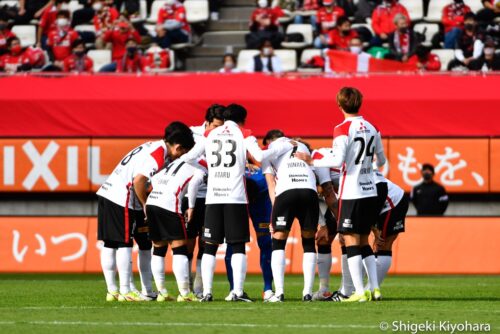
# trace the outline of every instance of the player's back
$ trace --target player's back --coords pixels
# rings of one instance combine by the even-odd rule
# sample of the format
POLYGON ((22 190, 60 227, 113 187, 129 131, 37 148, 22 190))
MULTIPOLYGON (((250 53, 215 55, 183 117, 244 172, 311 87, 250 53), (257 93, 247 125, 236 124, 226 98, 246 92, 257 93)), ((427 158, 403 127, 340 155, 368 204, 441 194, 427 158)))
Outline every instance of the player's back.
POLYGON ((208 168, 208 179, 206 204, 225 204, 229 203, 242 204, 247 203, 244 180, 246 161, 246 149, 244 141, 245 137, 242 130, 237 124, 231 121, 226 121, 224 125, 212 130, 208 135, 206 139, 205 152, 208 168))
POLYGON ((335 146, 340 144, 345 146, 345 156, 340 183, 340 197, 343 199, 354 199, 372 197, 377 196, 372 164, 374 154, 383 151, 380 135, 376 128, 362 117, 358 116, 349 118, 335 128, 334 135, 334 145, 333 149, 335 152, 335 146))
POLYGON ((165 160, 166 152, 166 147, 163 140, 147 142, 133 149, 124 156, 97 192, 98 195, 104 197, 118 205, 125 206, 135 209, 140 210, 141 206, 138 200, 134 196, 134 192, 130 192, 133 182, 134 177, 140 174, 149 177, 153 176, 158 170, 162 168, 165 160))
POLYGON ((375 182, 376 184, 384 182, 387 183, 387 198, 381 211, 382 214, 398 204, 404 196, 404 190, 400 187, 388 179, 384 177, 380 171, 376 170, 374 172, 375 182))

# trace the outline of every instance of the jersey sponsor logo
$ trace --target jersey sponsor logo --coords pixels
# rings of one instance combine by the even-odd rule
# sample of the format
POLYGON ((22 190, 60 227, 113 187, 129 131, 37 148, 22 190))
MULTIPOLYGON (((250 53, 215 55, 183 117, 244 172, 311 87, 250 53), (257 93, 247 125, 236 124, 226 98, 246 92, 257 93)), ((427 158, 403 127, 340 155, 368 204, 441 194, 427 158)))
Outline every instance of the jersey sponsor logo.
POLYGON ((204 237, 209 238, 211 238, 211 233, 209 228, 205 228, 204 231, 204 237))
POLYGON ((353 226, 352 222, 351 224, 351 219, 344 219, 343 226, 345 228, 352 228, 353 226))
POLYGON ((360 188, 364 191, 371 191, 375 189, 373 182, 369 181, 367 182, 359 182, 359 184, 360 188))
POLYGON ((276 225, 279 226, 286 226, 286 224, 285 217, 283 216, 279 216, 281 217, 277 217, 276 225))

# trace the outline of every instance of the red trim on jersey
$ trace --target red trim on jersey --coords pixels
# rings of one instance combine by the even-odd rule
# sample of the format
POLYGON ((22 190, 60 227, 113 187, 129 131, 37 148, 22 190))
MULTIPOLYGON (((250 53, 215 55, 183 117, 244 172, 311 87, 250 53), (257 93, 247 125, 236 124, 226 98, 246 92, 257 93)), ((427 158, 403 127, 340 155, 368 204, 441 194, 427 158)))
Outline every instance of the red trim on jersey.
POLYGON ((181 221, 182 226, 184 235, 184 238, 187 239, 187 232, 184 218, 178 209, 179 205, 179 195, 183 190, 189 182, 193 177, 194 176, 192 176, 188 178, 181 187, 179 187, 175 195, 176 196, 176 200, 175 207, 176 213, 179 217, 181 221))
POLYGON ((337 138, 339 136, 344 135, 348 136, 349 134, 349 129, 351 125, 351 120, 346 120, 346 121, 339 125, 335 127, 333 139, 337 138))
POLYGON ((163 167, 165 160, 165 149, 161 146, 151 153, 151 155, 155 160, 158 166, 158 170, 159 170, 163 167))
POLYGON ((211 128, 210 130, 206 130, 203 135, 204 137, 208 137, 209 133, 213 130, 211 128))
MULTIPOLYGON (((346 174, 346 170, 344 165, 344 169, 342 177, 342 184, 340 185, 339 200, 338 216, 339 216, 337 224, 337 229, 341 228, 340 227, 341 214, 342 200, 342 196, 345 182, 346 174)), ((345 166, 345 163, 344 164, 345 166)))
POLYGON ((127 189, 127 193, 125 206, 124 213, 124 223, 125 237, 124 239, 125 243, 129 243, 130 241, 129 221, 129 207, 128 209, 130 198, 130 188, 132 184, 130 183, 128 183, 126 187, 127 189))
POLYGON ((387 214, 385 219, 384 222, 382 233, 382 238, 384 239, 386 238, 388 222, 389 222, 392 210, 395 207, 392 201, 388 195, 386 199, 389 204, 391 208, 391 209, 387 211, 387 214))
POLYGON ((334 168, 330 168, 331 171, 335 172, 340 173, 340 169, 334 168))
POLYGON ((324 155, 318 152, 314 152, 312 156, 312 159, 315 160, 319 160, 323 158, 324 156, 324 155))
POLYGON ((203 167, 208 169, 208 165, 206 160, 202 159, 198 161, 199 165, 203 166, 203 167))

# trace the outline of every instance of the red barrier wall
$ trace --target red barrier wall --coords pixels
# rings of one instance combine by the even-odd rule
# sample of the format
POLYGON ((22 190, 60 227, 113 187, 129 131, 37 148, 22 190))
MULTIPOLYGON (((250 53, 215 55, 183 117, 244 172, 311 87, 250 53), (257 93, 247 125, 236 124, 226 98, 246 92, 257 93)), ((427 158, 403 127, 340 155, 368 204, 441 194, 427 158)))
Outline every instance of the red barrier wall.
POLYGON ((335 95, 341 86, 353 86, 359 88, 364 95, 363 114, 381 129, 383 136, 500 136, 500 93, 500 75, 487 75, 465 76, 457 75, 383 75, 332 77, 305 77, 297 74, 280 77, 255 74, 224 75, 214 74, 184 74, 168 76, 115 76, 74 76, 51 78, 28 76, 0 77, 0 103, 1 109, 0 136, 17 137, 47 136, 52 137, 156 137, 162 134, 165 125, 174 120, 181 120, 191 125, 202 123, 205 109, 212 103, 240 103, 247 107, 249 114, 247 127, 253 130, 256 135, 262 136, 271 128, 281 127, 288 135, 311 137, 330 137, 335 125, 342 121, 342 117, 336 106, 335 95))

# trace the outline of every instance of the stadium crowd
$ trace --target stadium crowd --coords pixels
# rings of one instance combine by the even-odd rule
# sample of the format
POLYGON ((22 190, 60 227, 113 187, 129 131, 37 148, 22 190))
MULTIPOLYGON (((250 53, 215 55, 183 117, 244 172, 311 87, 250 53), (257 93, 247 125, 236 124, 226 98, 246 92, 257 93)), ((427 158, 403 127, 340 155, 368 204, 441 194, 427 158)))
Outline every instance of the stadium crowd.
MULTIPOLYGON (((321 57, 326 58, 328 50, 336 50, 376 58, 388 59, 415 64, 419 70, 436 71, 442 69, 441 62, 445 61, 448 70, 464 71, 469 70, 491 71, 500 69, 500 55, 497 50, 500 33, 500 1, 496 0, 431 0, 414 0, 420 6, 404 7, 412 1, 384 0, 273 0, 258 0, 249 20, 249 31, 245 39, 247 49, 261 49, 260 57, 256 56, 253 65, 244 69, 249 72, 280 72, 279 60, 266 61, 274 56, 273 49, 289 48, 304 49, 290 45, 304 43, 308 33, 312 35, 312 47, 323 50, 321 57), (430 50, 452 50, 451 59, 439 59, 444 54, 430 50), (433 15, 441 18, 439 22, 432 20, 433 15), (446 2, 444 8, 434 5, 446 2), (474 11, 469 5, 475 3, 474 11)), ((111 49, 111 61, 97 70, 104 72, 161 72, 174 69, 172 50, 194 45, 205 26, 194 30, 187 19, 187 11, 181 0, 167 0, 161 3, 153 24, 151 20, 153 0, 146 1, 146 8, 142 8, 139 0, 21 0, 16 1, 0 1, 0 70, 9 73, 35 70, 39 71, 94 72, 92 54, 87 55, 88 50, 111 49), (37 27, 34 41, 24 43, 15 33, 27 27, 37 27), (82 29, 90 25, 93 29, 82 29)), ((209 0, 210 20, 218 20, 219 0, 209 0)), ((323 67, 324 63, 313 57, 305 60, 304 67, 323 67)), ((237 72, 234 60, 232 69, 226 62, 221 72, 237 72)))

